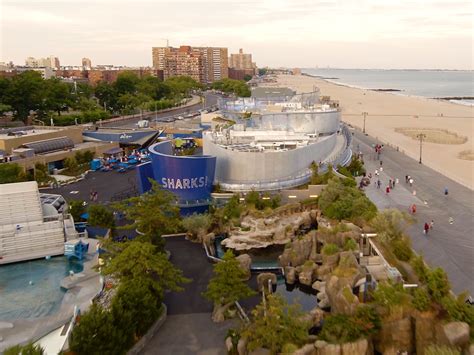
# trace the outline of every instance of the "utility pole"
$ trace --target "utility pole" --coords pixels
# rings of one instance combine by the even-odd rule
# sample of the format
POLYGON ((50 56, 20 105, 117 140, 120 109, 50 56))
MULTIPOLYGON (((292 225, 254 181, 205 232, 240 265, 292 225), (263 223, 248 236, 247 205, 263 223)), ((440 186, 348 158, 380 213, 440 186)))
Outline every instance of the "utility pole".
POLYGON ((420 142, 420 151, 419 164, 422 164, 422 147, 423 139, 426 138, 426 135, 422 133, 419 134, 418 133, 416 137, 419 138, 420 142))
POLYGON ((363 118, 363 132, 365 135, 366 131, 366 117, 368 114, 368 112, 362 112, 363 118))

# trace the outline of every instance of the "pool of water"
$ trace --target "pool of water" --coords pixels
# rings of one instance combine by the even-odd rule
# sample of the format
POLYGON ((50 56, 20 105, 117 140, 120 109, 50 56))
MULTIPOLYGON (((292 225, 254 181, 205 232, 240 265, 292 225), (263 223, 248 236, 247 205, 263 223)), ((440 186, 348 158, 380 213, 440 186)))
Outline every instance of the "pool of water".
POLYGON ((76 273, 83 271, 83 266, 82 262, 74 259, 70 260, 63 256, 50 258, 49 260, 43 259, 4 265, 0 266, 0 320, 12 320, 47 316, 58 310, 65 293, 60 287, 60 282, 65 276, 69 275, 70 269, 76 273))
POLYGON ((276 289, 274 292, 281 295, 289 304, 298 304, 301 306, 301 310, 306 312, 311 310, 315 308, 318 304, 317 303, 316 292, 310 287, 298 284, 294 285, 287 285, 283 276, 278 276, 276 289))

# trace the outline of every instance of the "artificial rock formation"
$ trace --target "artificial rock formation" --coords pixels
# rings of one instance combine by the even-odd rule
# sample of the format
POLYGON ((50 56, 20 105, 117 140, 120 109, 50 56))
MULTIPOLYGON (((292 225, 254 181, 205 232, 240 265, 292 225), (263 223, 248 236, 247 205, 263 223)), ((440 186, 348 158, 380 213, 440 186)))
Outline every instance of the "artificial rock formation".
POLYGON ((264 286, 266 290, 268 290, 269 280, 270 280, 273 286, 277 284, 277 278, 276 274, 272 273, 260 273, 257 277, 258 292, 262 292, 264 286))
POLYGON ((240 251, 256 248, 265 248, 272 245, 284 245, 291 241, 294 237, 296 232, 301 228, 308 228, 317 223, 316 221, 318 213, 316 210, 307 211, 291 210, 276 211, 271 217, 255 217, 251 215, 245 216, 241 222, 241 226, 247 230, 237 229, 239 230, 233 230, 229 233, 229 237, 222 241, 222 245, 228 248, 240 251))
POLYGON ((251 276, 251 267, 252 261, 251 257, 247 254, 242 254, 236 257, 236 258, 239 262, 241 268, 245 271, 246 275, 246 276, 245 280, 249 280, 251 276))

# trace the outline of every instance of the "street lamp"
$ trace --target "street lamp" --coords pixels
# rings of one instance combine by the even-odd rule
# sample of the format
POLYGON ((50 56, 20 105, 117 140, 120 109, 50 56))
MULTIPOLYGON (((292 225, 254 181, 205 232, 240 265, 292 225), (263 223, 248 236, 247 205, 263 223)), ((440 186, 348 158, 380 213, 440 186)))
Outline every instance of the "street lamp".
POLYGON ((157 122, 158 121, 157 116, 157 102, 155 99, 154 103, 155 109, 155 121, 157 122))
POLYGON ((362 112, 363 118, 363 132, 365 135, 366 131, 366 117, 368 114, 368 112, 362 112))
POLYGON ((426 138, 426 135, 422 133, 419 134, 418 133, 416 137, 419 138, 420 142, 420 151, 419 164, 422 164, 422 147, 423 139, 426 138))

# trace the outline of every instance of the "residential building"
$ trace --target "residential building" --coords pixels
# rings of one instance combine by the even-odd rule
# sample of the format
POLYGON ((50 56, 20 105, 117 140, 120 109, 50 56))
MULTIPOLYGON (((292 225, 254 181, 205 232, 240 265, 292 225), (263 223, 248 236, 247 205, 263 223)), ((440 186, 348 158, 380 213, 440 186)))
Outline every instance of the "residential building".
POLYGON ((92 69, 92 66, 91 59, 87 58, 82 58, 82 66, 83 70, 88 70, 92 69))
POLYGON ((254 63, 252 61, 252 54, 249 54, 243 53, 243 49, 239 49, 239 53, 235 54, 231 54, 229 58, 229 68, 248 70, 255 69, 254 67, 254 63))
POLYGON ((46 58, 38 58, 30 57, 26 58, 25 62, 25 66, 27 67, 34 68, 46 67, 55 69, 59 69, 60 67, 60 62, 58 58, 52 55, 46 58))
POLYGON ((170 77, 182 75, 189 76, 202 83, 208 83, 228 77, 227 48, 211 47, 202 47, 180 46, 179 48, 169 47, 152 47, 152 54, 153 68, 163 70, 165 80, 170 77))

